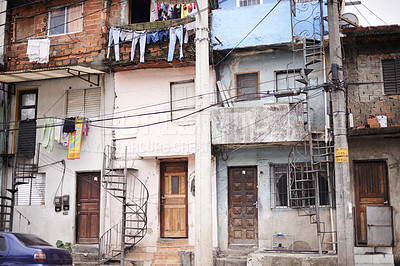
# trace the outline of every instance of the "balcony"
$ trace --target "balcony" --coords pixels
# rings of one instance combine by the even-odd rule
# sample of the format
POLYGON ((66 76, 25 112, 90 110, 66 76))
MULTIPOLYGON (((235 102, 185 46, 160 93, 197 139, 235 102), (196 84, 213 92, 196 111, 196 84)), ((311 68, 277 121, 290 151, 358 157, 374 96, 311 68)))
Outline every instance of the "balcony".
MULTIPOLYGON (((183 59, 179 60, 179 40, 175 46, 174 59, 170 62, 167 61, 169 46, 169 42, 165 40, 160 43, 154 43, 146 44, 144 58, 144 62, 141 63, 139 59, 140 55, 139 48, 139 42, 136 46, 134 61, 130 61, 131 51, 131 41, 127 42, 120 42, 120 61, 115 61, 114 49, 111 49, 110 58, 105 60, 105 64, 114 71, 118 71, 153 68, 169 68, 178 67, 195 66, 195 50, 194 35, 189 35, 188 43, 183 43, 183 59)), ((183 26, 188 23, 196 21, 194 17, 187 17, 185 18, 168 20, 133 24, 116 27, 124 30, 151 31, 162 30, 181 25, 183 26)), ((184 35, 187 33, 184 30, 184 35)))
POLYGON ((212 144, 216 145, 231 144, 254 144, 267 143, 294 142, 301 141, 306 134, 304 127, 303 107, 301 104, 279 103, 273 103, 260 106, 217 108, 212 110, 212 144))

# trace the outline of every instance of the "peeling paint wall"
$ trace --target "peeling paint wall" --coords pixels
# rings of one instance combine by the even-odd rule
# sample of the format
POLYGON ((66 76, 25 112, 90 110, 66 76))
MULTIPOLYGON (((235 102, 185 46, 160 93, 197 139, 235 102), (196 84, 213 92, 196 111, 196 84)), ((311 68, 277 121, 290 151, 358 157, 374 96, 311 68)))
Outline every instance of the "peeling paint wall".
MULTIPOLYGON (((349 150, 350 162, 357 160, 387 160, 388 174, 389 198, 389 205, 393 207, 393 217, 394 239, 395 246, 393 249, 393 253, 395 257, 395 261, 396 265, 400 263, 400 248, 398 241, 400 238, 400 194, 397 192, 400 191, 400 182, 399 178, 400 174, 400 146, 399 137, 395 138, 373 137, 361 137, 357 138, 351 138, 349 145, 349 150)), ((353 173, 353 164, 350 164, 351 168, 351 173, 353 173)), ((354 175, 352 178, 352 184, 354 184, 354 175)))
MULTIPOLYGON (((228 231, 229 227, 228 214, 228 168, 234 166, 257 166, 258 192, 258 243, 259 249, 271 249, 273 244, 273 235, 280 232, 294 237, 294 241, 302 241, 309 245, 311 249, 316 250, 318 249, 317 243, 316 224, 310 224, 310 220, 309 216, 298 216, 298 209, 284 208, 275 208, 273 193, 274 188, 271 170, 271 165, 279 163, 284 164, 288 162, 288 157, 291 147, 279 146, 272 146, 268 147, 249 148, 243 147, 228 150, 226 156, 218 160, 217 174, 217 199, 219 246, 223 251, 227 250, 229 245, 229 238, 228 231)), ((330 228, 329 209, 321 209, 321 221, 324 221, 326 228, 330 228)))

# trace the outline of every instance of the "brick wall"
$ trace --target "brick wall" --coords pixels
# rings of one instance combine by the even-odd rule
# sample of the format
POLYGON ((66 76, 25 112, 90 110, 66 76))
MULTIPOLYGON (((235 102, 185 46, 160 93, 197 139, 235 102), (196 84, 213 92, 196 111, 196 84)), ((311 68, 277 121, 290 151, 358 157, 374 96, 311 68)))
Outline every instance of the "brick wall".
POLYGON ((350 38, 344 42, 344 46, 345 50, 344 55, 344 65, 347 69, 349 77, 349 83, 366 83, 362 84, 349 85, 348 90, 348 110, 353 114, 354 122, 354 126, 358 128, 368 127, 367 120, 370 116, 374 117, 380 115, 387 115, 388 126, 400 126, 400 99, 399 95, 385 95, 383 88, 383 81, 381 59, 389 57, 400 57, 400 50, 398 47, 398 41, 389 40, 385 40, 383 35, 381 36, 375 32, 381 40, 373 39, 369 36, 362 36, 362 41, 358 38, 350 38))
POLYGON ((81 65, 101 69, 103 65, 104 56, 108 39, 107 28, 110 9, 117 9, 120 5, 110 5, 110 1, 104 0, 87 0, 83 2, 83 30, 76 33, 67 34, 56 36, 48 36, 51 42, 49 62, 44 64, 34 63, 30 63, 26 54, 27 48, 27 38, 32 37, 38 38, 47 37, 48 21, 48 9, 67 4, 74 1, 60 0, 44 2, 13 10, 8 18, 12 22, 9 26, 9 33, 6 62, 8 71, 33 69, 50 67, 74 65, 81 65), (26 27, 29 23, 33 23, 33 28, 26 27), (18 34, 23 35, 24 39, 18 39, 18 34), (23 33, 21 29, 26 29, 23 33))

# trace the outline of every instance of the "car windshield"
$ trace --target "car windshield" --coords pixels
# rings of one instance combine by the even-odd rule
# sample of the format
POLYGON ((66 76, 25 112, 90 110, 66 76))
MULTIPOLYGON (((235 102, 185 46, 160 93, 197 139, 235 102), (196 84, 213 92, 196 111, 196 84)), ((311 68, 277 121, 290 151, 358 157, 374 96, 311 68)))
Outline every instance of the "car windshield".
POLYGON ((14 234, 24 245, 29 246, 51 246, 51 244, 40 238, 35 235, 30 234, 14 233, 14 234))

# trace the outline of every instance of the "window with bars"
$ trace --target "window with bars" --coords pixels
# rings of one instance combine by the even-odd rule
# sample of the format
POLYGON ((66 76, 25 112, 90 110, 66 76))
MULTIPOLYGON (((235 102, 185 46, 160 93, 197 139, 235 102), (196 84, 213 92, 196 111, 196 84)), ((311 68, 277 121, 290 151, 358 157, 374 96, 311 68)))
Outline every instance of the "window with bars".
POLYGON ((398 58, 394 58, 382 59, 383 82, 384 84, 384 93, 387 95, 393 95, 400 94, 400 57, 398 58))
POLYGON ((263 4, 263 0, 237 0, 236 3, 237 7, 248 6, 254 5, 258 5, 263 4))
MULTIPOLYGON (((296 164, 294 171, 292 171, 292 181, 289 177, 289 164, 276 164, 272 166, 272 173, 274 182, 273 191, 275 207, 294 207, 315 206, 315 188, 314 182, 295 182, 295 178, 297 181, 309 179, 306 175, 307 168, 306 164, 296 164), (298 187, 300 183, 302 187, 298 187)), ((318 175, 319 187, 319 192, 320 206, 326 206, 330 204, 329 193, 329 181, 324 170, 318 175)))
POLYGON ((82 31, 83 25, 83 3, 78 3, 80 4, 75 4, 55 9, 49 12, 49 25, 48 34, 49 36, 58 35, 82 31))
POLYGON ((32 178, 28 179, 27 183, 25 184, 18 185, 17 200, 16 206, 17 205, 24 205, 28 206, 39 205, 45 205, 45 186, 46 188, 45 180, 46 182, 45 174, 38 174, 36 178, 32 178))
POLYGON ((236 99, 237 101, 246 100, 254 100, 259 99, 259 72, 250 72, 248 73, 243 73, 237 74, 235 75, 236 93, 236 99))
POLYGON ((91 89, 71 90, 67 91, 67 104, 66 117, 86 117, 91 118, 100 116, 101 98, 101 92, 100 88, 89 88, 91 89))

